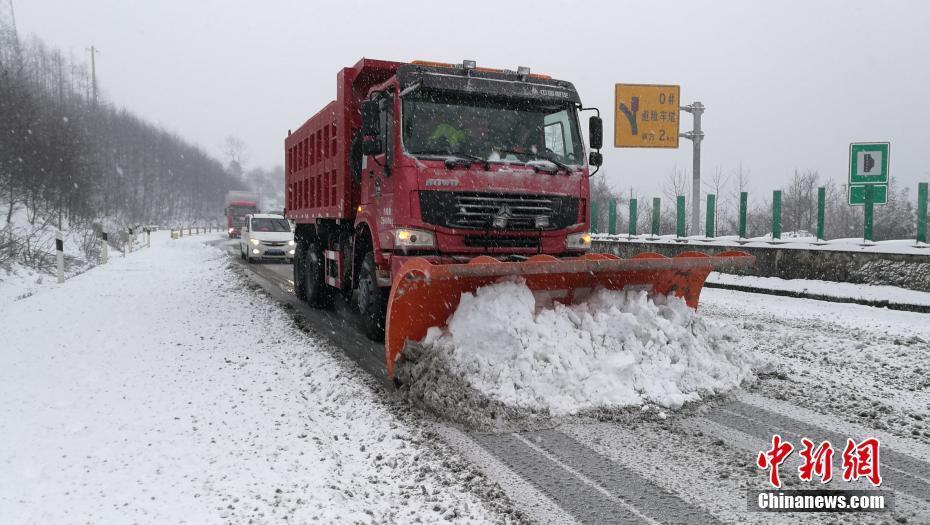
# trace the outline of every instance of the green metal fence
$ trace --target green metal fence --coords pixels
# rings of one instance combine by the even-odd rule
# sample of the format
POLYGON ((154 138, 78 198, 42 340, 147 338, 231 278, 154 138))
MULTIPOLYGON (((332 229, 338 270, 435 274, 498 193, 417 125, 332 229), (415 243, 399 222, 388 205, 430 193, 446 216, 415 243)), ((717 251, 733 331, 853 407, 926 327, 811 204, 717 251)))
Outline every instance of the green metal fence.
MULTIPOLYGON (((917 228, 916 243, 927 244, 928 206, 928 183, 922 182, 918 184, 916 215, 917 228)), ((867 243, 874 239, 875 206, 875 195, 872 186, 866 184, 864 194, 863 223, 863 238, 867 243)), ((780 239, 782 234, 782 191, 774 190, 772 196, 772 204, 771 231, 773 239, 780 239)), ((816 236, 818 241, 824 241, 826 229, 826 188, 820 187, 817 192, 817 215, 816 236)), ((705 231, 707 239, 717 236, 716 220, 717 194, 706 194, 706 212, 705 231)), ((687 236, 686 215, 686 201, 684 196, 677 196, 675 215, 675 235, 680 238, 687 236)), ((748 237, 747 217, 749 196, 748 192, 739 192, 738 231, 739 238, 744 239, 748 237)), ((612 235, 618 234, 618 203, 616 199, 609 199, 607 203, 607 232, 612 235)), ((653 197, 650 236, 661 236, 661 198, 653 197)), ((638 200, 632 197, 629 201, 629 222, 627 231, 630 236, 638 235, 638 200)), ((590 228, 592 232, 599 232, 598 215, 598 203, 590 202, 590 228)))

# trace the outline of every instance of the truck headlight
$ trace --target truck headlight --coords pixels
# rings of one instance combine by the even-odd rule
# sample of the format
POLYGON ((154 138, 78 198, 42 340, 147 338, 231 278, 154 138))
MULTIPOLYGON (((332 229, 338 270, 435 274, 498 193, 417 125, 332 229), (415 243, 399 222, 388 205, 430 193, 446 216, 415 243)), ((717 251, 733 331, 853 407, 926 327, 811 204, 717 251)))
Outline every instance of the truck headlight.
POLYGON ((261 242, 257 239, 253 239, 255 238, 251 239, 250 238, 250 243, 255 246, 258 246, 260 243, 261 242))
POLYGON ((576 249, 587 250, 591 248, 591 235, 588 233, 574 233, 576 234, 571 234, 566 237, 566 248, 571 249, 576 249))
POLYGON ((232 233, 236 230, 233 228, 228 228, 228 233, 232 233))
POLYGON ((289 246, 295 246, 295 244, 296 244, 294 240, 289 240, 288 243, 289 246))
POLYGON ((432 232, 414 229, 408 229, 404 228, 395 230, 395 244, 399 247, 414 247, 418 248, 431 247, 435 246, 435 238, 432 232))

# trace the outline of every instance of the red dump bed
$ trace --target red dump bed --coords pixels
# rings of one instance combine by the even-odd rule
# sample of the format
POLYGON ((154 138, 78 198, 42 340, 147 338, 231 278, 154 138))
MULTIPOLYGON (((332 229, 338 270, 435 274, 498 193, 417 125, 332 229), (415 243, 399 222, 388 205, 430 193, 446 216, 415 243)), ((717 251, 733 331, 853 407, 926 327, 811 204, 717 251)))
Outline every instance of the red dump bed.
POLYGON ((342 69, 337 75, 337 97, 285 139, 286 216, 300 223, 312 222, 317 218, 342 219, 353 218, 359 201, 358 188, 353 186, 349 163, 352 136, 353 130, 360 128, 359 104, 367 95, 370 88, 385 81, 393 75, 403 63, 366 59, 362 59, 355 66, 342 69))

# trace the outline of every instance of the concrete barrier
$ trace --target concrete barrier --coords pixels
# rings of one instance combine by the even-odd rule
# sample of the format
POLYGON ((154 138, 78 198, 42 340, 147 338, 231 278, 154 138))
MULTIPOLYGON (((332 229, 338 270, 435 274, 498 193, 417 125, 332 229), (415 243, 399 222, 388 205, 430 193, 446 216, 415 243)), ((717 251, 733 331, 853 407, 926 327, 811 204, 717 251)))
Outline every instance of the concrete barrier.
POLYGON ((930 255, 826 250, 811 250, 794 248, 764 247, 742 247, 720 246, 686 243, 654 243, 638 241, 612 241, 595 239, 592 243, 592 252, 611 253, 627 259, 637 253, 651 251, 670 257, 686 251, 699 251, 712 255, 731 250, 741 250, 755 256, 758 262, 754 268, 727 270, 727 273, 789 279, 809 279, 842 282, 897 286, 914 290, 930 292, 930 255))

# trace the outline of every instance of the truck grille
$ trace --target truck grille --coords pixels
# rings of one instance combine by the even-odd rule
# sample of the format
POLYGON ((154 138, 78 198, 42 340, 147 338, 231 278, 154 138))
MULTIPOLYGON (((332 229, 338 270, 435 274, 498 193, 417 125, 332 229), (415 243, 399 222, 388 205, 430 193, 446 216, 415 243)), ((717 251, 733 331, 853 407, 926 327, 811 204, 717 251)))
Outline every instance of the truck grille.
POLYGON ((577 222, 578 206, 578 199, 574 197, 547 195, 531 195, 437 191, 420 191, 421 213, 425 222, 445 227, 484 230, 493 229, 492 222, 495 217, 503 211, 507 216, 507 226, 503 229, 509 231, 536 231, 535 222, 537 216, 544 216, 548 218, 549 225, 541 230, 554 230, 568 227, 577 222))
POLYGON ((465 235, 463 243, 468 247, 497 248, 539 248, 539 237, 492 237, 480 235, 465 235))

